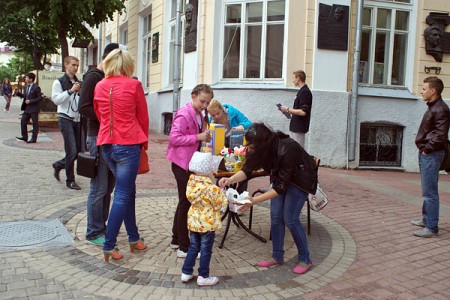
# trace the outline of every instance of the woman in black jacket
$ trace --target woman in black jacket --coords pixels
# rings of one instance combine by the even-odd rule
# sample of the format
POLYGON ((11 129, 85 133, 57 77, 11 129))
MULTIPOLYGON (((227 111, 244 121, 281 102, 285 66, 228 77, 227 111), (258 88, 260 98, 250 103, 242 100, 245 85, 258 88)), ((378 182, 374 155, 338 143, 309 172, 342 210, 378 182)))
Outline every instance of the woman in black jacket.
POLYGON ((269 267, 282 264, 284 260, 284 248, 285 226, 290 230, 298 250, 298 263, 293 270, 295 274, 305 274, 312 266, 312 262, 309 257, 309 251, 305 231, 300 222, 300 214, 309 193, 315 194, 317 186, 317 166, 314 158, 307 153, 299 144, 280 131, 274 132, 262 123, 254 123, 244 136, 247 142, 247 155, 243 170, 238 172, 229 178, 222 178, 218 183, 222 187, 244 181, 251 176, 252 171, 262 168, 270 174, 271 188, 265 193, 248 199, 253 203, 243 205, 240 210, 245 211, 255 204, 271 199, 270 210, 273 251, 271 260, 261 260, 257 264, 262 267, 269 267))

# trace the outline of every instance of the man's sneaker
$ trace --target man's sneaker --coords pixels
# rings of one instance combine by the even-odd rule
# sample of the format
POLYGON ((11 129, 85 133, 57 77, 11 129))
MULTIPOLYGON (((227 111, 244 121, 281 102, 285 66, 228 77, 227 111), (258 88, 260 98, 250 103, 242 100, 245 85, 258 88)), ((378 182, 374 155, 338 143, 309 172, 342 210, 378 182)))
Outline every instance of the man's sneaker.
POLYGON ((181 281, 184 283, 188 283, 189 281, 193 279, 194 276, 192 275, 193 274, 189 275, 182 273, 181 277, 181 281))
POLYGON ((104 236, 100 236, 96 238, 91 240, 86 239, 86 242, 89 243, 99 246, 103 246, 103 245, 105 241, 105 237, 104 236))
MULTIPOLYGON (((183 251, 179 249, 177 251, 177 257, 180 258, 186 258, 187 254, 188 253, 183 251)), ((198 260, 200 257, 200 253, 198 253, 197 258, 198 260)))
POLYGON ((437 237, 438 234, 433 232, 429 229, 425 227, 421 230, 414 232, 414 236, 426 238, 437 237))
POLYGON ((419 219, 421 220, 412 220, 411 223, 413 225, 421 227, 426 227, 425 222, 424 224, 423 219, 419 219))
POLYGON ((219 278, 217 277, 212 276, 205 278, 201 277, 203 276, 198 276, 197 281, 197 285, 200 286, 212 286, 217 284, 218 282, 219 284, 219 278))
POLYGON ((174 250, 179 248, 179 245, 177 244, 172 244, 171 242, 170 247, 171 249, 175 249, 174 250))

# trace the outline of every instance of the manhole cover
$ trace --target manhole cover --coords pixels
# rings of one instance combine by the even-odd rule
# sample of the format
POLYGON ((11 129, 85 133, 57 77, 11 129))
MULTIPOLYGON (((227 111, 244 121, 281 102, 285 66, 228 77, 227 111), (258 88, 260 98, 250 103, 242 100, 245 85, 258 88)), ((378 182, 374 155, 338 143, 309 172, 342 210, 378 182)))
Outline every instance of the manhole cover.
POLYGON ((64 226, 59 220, 55 219, 56 220, 46 220, 26 221, 10 222, 0 223, 0 252, 30 249, 40 247, 45 248, 51 246, 59 246, 70 245, 74 242, 72 237, 64 226))
POLYGON ((39 224, 14 224, 12 225, 0 226, 0 247, 20 247, 39 244, 47 242, 57 237, 59 232, 54 228, 39 224))

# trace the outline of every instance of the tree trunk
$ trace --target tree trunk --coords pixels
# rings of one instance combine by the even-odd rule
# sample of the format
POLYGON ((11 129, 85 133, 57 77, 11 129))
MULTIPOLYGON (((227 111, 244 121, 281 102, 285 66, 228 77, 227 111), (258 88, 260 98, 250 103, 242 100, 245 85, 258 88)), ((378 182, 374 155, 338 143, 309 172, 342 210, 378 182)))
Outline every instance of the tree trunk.
POLYGON ((62 30, 58 30, 58 39, 60 43, 61 47, 61 53, 62 63, 61 61, 62 67, 62 72, 65 72, 64 62, 64 58, 68 56, 69 55, 68 50, 68 44, 66 34, 66 32, 62 30))

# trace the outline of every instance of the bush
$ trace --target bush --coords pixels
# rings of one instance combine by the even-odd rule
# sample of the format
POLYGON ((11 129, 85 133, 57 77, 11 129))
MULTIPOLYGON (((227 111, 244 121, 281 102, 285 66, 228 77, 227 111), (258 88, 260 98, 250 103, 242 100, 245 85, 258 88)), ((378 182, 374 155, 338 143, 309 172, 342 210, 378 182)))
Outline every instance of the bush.
POLYGON ((42 112, 56 112, 57 110, 57 105, 54 104, 51 100, 51 99, 45 96, 43 96, 43 100, 41 102, 41 108, 40 108, 42 112))

